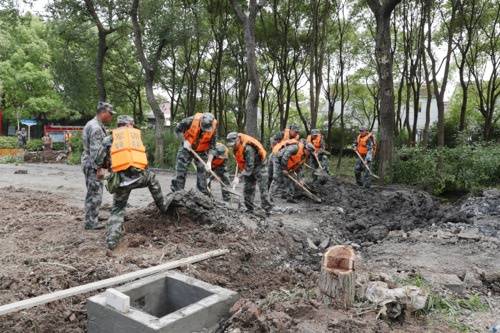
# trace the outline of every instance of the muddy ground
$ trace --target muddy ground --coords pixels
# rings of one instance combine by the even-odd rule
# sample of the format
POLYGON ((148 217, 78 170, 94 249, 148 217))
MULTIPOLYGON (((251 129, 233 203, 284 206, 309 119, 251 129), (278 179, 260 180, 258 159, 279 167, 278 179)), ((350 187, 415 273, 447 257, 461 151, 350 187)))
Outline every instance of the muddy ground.
MULTIPOLYGON (((84 184, 79 168, 61 165, 24 165, 0 165, 0 305, 6 303, 102 279, 217 248, 230 248, 231 254, 183 268, 184 273, 239 292, 242 298, 232 318, 221 325, 222 332, 433 332, 486 331, 490 325, 500 320, 500 192, 491 189, 480 196, 446 204, 424 192, 394 186, 364 190, 346 181, 331 179, 325 184, 313 189, 325 199, 322 205, 302 199, 299 204, 276 202, 277 210, 268 218, 258 215, 239 213, 236 202, 226 206, 216 202, 205 201, 194 192, 175 199, 169 214, 162 217, 153 206, 147 190, 138 190, 132 194, 126 218, 126 237, 114 252, 106 251, 103 231, 83 230, 82 203, 84 184), (378 309, 360 300, 350 311, 335 311, 320 303, 316 285, 321 256, 327 246, 348 243, 356 249, 359 259, 356 264, 359 280, 384 279, 395 285, 422 283, 432 294, 436 305, 427 311, 396 321, 376 319, 378 309), (13 174, 18 169, 26 170, 28 174, 13 174), (204 218, 200 219, 200 202, 204 218)), ((0 318, 0 332, 84 332, 86 327, 85 300, 89 295, 81 295, 0 318)), ((102 219, 109 215, 110 195, 105 195, 102 219)), ((171 173, 158 175, 166 193, 171 173)), ((187 187, 194 187, 191 178, 187 187)))

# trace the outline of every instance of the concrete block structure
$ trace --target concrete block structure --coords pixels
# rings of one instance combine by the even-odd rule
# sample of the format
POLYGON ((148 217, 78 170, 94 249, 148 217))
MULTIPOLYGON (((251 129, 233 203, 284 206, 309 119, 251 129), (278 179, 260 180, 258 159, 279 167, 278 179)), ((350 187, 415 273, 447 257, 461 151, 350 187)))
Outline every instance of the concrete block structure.
POLYGON ((106 292, 87 299, 88 333, 155 333, 159 332, 167 333, 213 332, 221 321, 229 316, 229 310, 239 297, 237 293, 217 286, 212 285, 174 271, 169 271, 144 278, 114 289, 130 297, 130 308, 127 312, 123 313, 106 304, 106 292))

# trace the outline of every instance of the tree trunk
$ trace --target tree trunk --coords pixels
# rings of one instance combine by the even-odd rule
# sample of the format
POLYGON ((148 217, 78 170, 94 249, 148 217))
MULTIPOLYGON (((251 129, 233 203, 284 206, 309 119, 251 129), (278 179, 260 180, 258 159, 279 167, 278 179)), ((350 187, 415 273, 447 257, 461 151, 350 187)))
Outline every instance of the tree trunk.
POLYGON ((244 14, 236 0, 231 0, 232 6, 237 16, 243 27, 246 52, 246 63, 248 74, 248 81, 250 85, 250 90, 246 102, 246 124, 245 128, 247 133, 252 136, 257 136, 257 109, 259 96, 260 84, 257 68, 256 59, 255 22, 258 9, 257 0, 249 0, 249 15, 244 14))
POLYGON ((157 165, 164 166, 164 137, 163 135, 165 120, 164 116, 157 101, 153 90, 155 74, 159 60, 161 56, 163 48, 165 44, 165 39, 161 39, 152 61, 152 65, 147 59, 144 50, 142 38, 142 30, 138 20, 138 12, 139 0, 133 0, 130 14, 132 22, 134 37, 134 42, 137 52, 137 57, 143 68, 145 73, 145 84, 146 96, 155 117, 155 147, 154 158, 157 165))
POLYGON ((352 248, 347 245, 340 245, 329 248, 324 255, 319 278, 318 285, 323 303, 330 305, 338 309, 348 309, 353 305, 355 296, 355 287, 356 277, 354 269, 355 254, 352 248))
POLYGON ((380 96, 381 107, 380 108, 380 147, 379 174, 382 181, 389 173, 393 155, 394 133, 395 124, 394 123, 394 87, 392 71, 391 35, 390 32, 390 18, 395 6, 402 0, 386 0, 382 6, 378 0, 368 0, 368 4, 376 19, 377 26, 375 39, 376 45, 375 53, 377 61, 377 69, 379 78, 380 96))
POLYGON ((104 73, 103 71, 105 58, 108 47, 107 48, 106 38, 107 34, 102 31, 98 31, 98 48, 96 62, 96 79, 99 101, 107 101, 107 97, 104 78, 104 73))

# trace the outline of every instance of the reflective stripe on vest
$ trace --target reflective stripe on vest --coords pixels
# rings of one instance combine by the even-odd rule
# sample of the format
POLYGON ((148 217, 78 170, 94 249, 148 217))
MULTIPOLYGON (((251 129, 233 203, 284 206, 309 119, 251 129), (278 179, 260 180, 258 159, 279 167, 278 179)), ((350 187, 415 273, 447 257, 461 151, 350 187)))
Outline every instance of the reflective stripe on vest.
POLYGON ((205 152, 210 148, 210 144, 214 135, 215 135, 217 126, 217 120, 214 119, 212 122, 212 128, 210 131, 202 132, 201 127, 201 121, 204 113, 196 113, 193 118, 190 128, 184 132, 184 139, 188 141, 196 152, 205 152))
POLYGON ((356 148, 358 152, 361 156, 365 156, 367 154, 368 150, 368 145, 367 147, 368 140, 372 138, 373 136, 373 134, 372 133, 368 133, 368 134, 362 137, 361 134, 359 134, 356 141, 357 143, 356 148))
POLYGON ((300 167, 305 161, 306 157, 304 146, 303 142, 299 142, 298 145, 298 149, 297 153, 291 156, 288 161, 287 166, 287 170, 289 171, 293 171, 300 167))
POLYGON ((273 147, 272 152, 273 155, 277 155, 280 150, 289 145, 293 144, 297 144, 300 142, 296 139, 290 139, 288 140, 283 140, 278 143, 273 147))
POLYGON ((147 167, 148 163, 144 145, 141 138, 141 131, 135 128, 121 127, 112 131, 113 142, 111 148, 111 167, 114 173, 115 172, 123 171, 131 167, 134 167, 143 170, 147 167))
POLYGON ((309 135, 307 138, 307 142, 313 144, 315 148, 315 152, 319 151, 321 148, 322 135, 316 135, 316 136, 313 140, 312 135, 309 135))
POLYGON ((234 146, 234 153, 237 164, 239 170, 245 170, 246 164, 244 153, 245 148, 247 144, 249 144, 256 149, 260 159, 263 161, 265 160, 267 153, 263 146, 258 140, 251 136, 241 133, 238 134, 239 140, 239 144, 234 146))

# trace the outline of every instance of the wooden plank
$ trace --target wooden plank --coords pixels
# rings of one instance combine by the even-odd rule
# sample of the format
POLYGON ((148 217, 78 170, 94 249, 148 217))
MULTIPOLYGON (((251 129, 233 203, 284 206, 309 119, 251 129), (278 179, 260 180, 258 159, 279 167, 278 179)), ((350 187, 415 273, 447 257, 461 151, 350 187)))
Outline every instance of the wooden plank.
POLYGON ((230 252, 228 249, 218 249, 178 260, 169 262, 137 271, 102 280, 79 286, 42 295, 32 298, 16 302, 0 306, 0 316, 21 310, 26 309, 58 300, 73 296, 120 284, 167 270, 173 269, 182 266, 202 261, 211 258, 221 256, 230 252))

